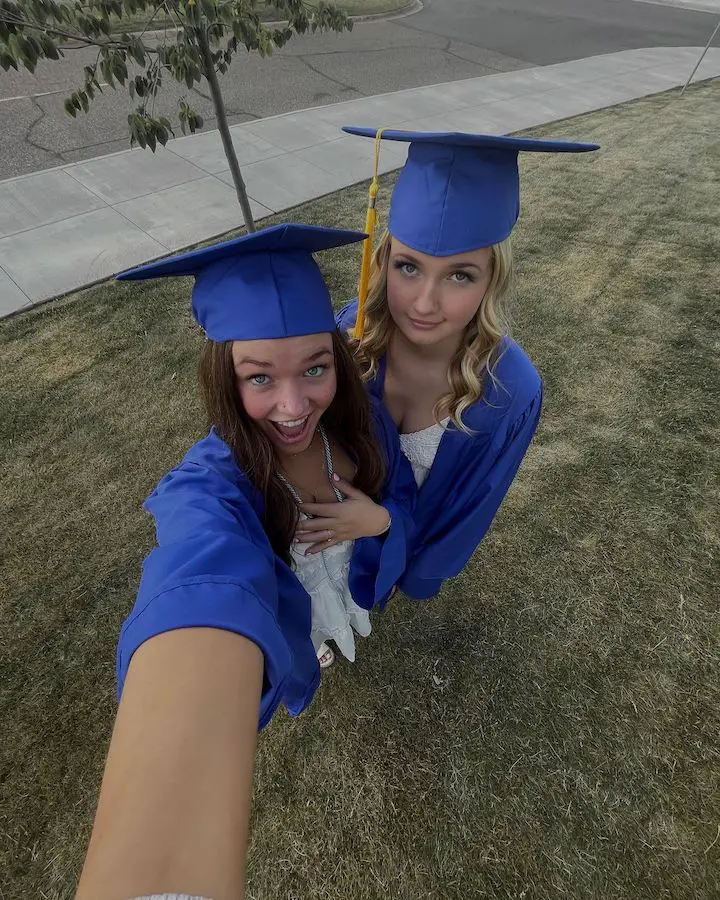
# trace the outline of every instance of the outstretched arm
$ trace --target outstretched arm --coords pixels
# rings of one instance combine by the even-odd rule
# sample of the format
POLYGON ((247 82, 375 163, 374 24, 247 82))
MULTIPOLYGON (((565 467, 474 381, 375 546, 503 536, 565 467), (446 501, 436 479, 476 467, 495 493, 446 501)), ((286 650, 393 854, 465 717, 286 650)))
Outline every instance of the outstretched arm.
POLYGON ((253 764, 263 672, 263 655, 258 646, 240 635, 216 629, 190 628, 162 633, 146 642, 132 655, 108 755, 93 832, 76 900, 119 900, 165 892, 179 892, 221 900, 242 900, 253 764))

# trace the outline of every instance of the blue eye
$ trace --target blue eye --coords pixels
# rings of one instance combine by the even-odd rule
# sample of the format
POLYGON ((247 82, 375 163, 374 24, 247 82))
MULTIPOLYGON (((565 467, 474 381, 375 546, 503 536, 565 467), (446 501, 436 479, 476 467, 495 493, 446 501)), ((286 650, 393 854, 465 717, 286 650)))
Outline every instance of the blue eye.
POLYGON ((247 380, 251 383, 257 386, 262 386, 266 385, 269 381, 269 377, 265 374, 259 374, 250 376, 247 380))
POLYGON ((451 278, 456 284, 461 285, 472 283, 474 280, 470 274, 463 271, 459 271, 451 274, 451 278))
POLYGON ((323 365, 316 365, 308 369, 305 374, 309 377, 314 378, 320 377, 325 371, 327 367, 323 365))
POLYGON ((393 267, 401 272, 404 276, 413 276, 417 272, 417 268, 414 264, 407 261, 397 260, 393 263, 393 267))

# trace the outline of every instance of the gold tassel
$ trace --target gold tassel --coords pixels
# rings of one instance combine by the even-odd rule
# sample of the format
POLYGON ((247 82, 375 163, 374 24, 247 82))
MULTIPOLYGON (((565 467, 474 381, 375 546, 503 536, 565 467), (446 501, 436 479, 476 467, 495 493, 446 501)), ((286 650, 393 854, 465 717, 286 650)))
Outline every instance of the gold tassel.
POLYGON ((355 339, 360 340, 364 332, 365 320, 365 307, 367 298, 373 249, 373 238, 377 222, 376 201, 379 187, 378 176, 380 147, 383 128, 376 131, 375 145, 374 174, 368 190, 368 202, 365 225, 365 231, 368 236, 363 243, 361 268, 358 289, 358 307, 353 335, 355 339))

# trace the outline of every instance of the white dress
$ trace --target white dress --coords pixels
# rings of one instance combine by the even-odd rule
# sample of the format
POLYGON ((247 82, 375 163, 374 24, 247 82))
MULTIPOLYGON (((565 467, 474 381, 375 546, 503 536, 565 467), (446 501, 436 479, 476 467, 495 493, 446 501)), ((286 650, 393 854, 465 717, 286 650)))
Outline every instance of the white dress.
POLYGON ((294 545, 291 550, 296 575, 311 598, 312 622, 311 637, 316 650, 328 639, 333 640, 346 658, 353 663, 355 659, 355 645, 354 632, 365 638, 371 633, 371 625, 368 611, 357 605, 351 596, 348 578, 353 545, 353 541, 346 541, 331 546, 320 553, 304 556, 304 549, 311 545, 294 545))
POLYGON ((435 458, 441 440, 444 433, 444 426, 449 422, 449 418, 444 418, 440 424, 435 424, 420 431, 399 435, 401 448, 411 465, 418 488, 422 487, 428 475, 435 458))
MULTIPOLYGON (((305 556, 304 552, 311 544, 291 545, 291 554, 296 575, 311 598, 311 636, 316 652, 325 640, 333 640, 339 649, 350 662, 355 661, 355 645, 354 632, 365 638, 371 633, 369 613, 353 601, 349 585, 349 572, 354 541, 345 541, 330 546, 319 553, 305 556)), ((329 441, 323 427, 318 426, 323 443, 328 480, 332 483, 334 467, 329 441)), ((293 485, 281 476, 298 503, 302 500, 293 485)), ((336 497, 340 503, 343 497, 339 490, 333 487, 336 497)), ((309 516, 300 516, 305 520, 309 516)))

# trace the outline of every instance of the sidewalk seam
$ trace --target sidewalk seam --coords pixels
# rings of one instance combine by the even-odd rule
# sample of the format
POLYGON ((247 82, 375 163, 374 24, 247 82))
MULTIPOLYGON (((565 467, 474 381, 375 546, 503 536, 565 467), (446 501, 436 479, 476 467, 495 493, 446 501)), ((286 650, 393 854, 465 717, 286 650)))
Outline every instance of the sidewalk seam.
MULTIPOLYGON (((158 244, 170 253, 173 251, 170 248, 156 237, 148 233, 146 230, 130 219, 121 211, 114 206, 110 206, 110 208, 128 223, 139 231, 152 241, 158 244)), ((120 201, 123 202, 131 202, 129 201, 120 201)))
MULTIPOLYGON (((0 265, 0 272, 2 272, 15 287, 19 290, 21 294, 27 298, 27 304, 16 311, 20 311, 25 308, 29 305, 34 305, 34 301, 30 298, 26 292, 9 273, 4 266, 0 265)), ((13 314, 11 313, 6 315, 13 314)))

